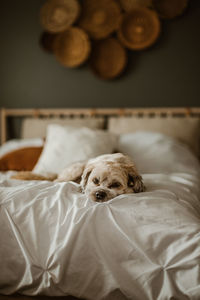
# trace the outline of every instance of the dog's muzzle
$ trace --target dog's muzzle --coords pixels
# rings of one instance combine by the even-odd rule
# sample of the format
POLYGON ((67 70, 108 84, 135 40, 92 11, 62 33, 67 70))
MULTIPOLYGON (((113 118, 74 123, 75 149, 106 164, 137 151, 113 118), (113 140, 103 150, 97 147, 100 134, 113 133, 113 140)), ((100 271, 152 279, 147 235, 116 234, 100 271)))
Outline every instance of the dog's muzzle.
POLYGON ((106 192, 102 190, 99 190, 95 192, 95 197, 97 202, 98 201, 99 202, 104 201, 107 196, 107 193, 106 192))
POLYGON ((105 202, 115 197, 116 195, 110 191, 111 190, 104 188, 106 189, 102 188, 97 188, 94 190, 86 190, 86 195, 94 201, 97 202, 105 202))

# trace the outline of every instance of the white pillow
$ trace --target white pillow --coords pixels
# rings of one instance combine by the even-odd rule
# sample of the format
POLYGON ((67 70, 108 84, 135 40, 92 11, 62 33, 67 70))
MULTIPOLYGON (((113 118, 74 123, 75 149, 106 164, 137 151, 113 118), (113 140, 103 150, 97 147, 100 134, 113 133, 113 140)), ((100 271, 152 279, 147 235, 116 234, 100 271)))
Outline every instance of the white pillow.
POLYGON ((189 148, 189 147, 173 138, 167 136, 159 133, 148 132, 144 132, 140 132, 123 134, 120 135, 118 142, 117 150, 126 154, 130 156, 134 161, 140 173, 165 173, 178 172, 195 173, 200 173, 200 166, 198 160, 189 148))
POLYGON ((133 116, 134 117, 121 117, 117 118, 111 117, 108 121, 108 130, 111 132, 121 134, 134 133, 140 131, 157 132, 174 138, 190 146, 194 153, 198 155, 200 154, 200 117, 171 117, 169 116, 165 118, 159 117, 152 118, 146 117, 141 118, 133 116))
POLYGON ((63 126, 55 124, 50 124, 47 129, 47 137, 45 145, 42 153, 33 171, 41 174, 50 172, 53 173, 58 173, 61 171, 69 164, 76 161, 85 160, 95 157, 102 154, 111 153, 116 149, 117 137, 116 135, 102 130, 95 130, 85 127, 79 128, 68 126, 63 126))

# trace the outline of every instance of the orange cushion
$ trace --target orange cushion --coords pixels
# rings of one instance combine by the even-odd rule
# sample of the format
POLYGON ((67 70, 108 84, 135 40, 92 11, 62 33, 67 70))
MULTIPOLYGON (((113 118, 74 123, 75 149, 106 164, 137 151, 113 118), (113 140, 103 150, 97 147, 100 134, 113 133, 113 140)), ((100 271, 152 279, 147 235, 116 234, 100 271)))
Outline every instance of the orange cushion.
POLYGON ((21 148, 13 151, 6 154, 0 158, 0 171, 14 170, 19 171, 31 171, 34 167, 38 160, 41 153, 43 149, 43 147, 28 147, 24 148, 21 148))

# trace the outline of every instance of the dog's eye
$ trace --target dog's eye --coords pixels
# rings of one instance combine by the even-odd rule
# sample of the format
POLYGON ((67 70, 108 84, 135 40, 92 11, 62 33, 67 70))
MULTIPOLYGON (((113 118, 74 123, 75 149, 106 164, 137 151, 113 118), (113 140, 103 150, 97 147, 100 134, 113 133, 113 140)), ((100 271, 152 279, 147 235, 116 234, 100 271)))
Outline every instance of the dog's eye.
POLYGON ((122 185, 118 182, 114 182, 108 186, 110 187, 108 188, 118 188, 122 185))
POLYGON ((99 185, 99 179, 98 178, 94 178, 93 181, 93 183, 97 185, 98 183, 99 185))

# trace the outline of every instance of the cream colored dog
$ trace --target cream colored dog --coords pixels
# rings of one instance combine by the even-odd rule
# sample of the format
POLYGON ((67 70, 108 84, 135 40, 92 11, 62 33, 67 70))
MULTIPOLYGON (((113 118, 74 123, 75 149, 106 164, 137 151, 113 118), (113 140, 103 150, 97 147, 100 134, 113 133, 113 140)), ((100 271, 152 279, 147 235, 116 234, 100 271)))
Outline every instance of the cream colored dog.
MULTIPOLYGON (((56 179, 52 177, 51 178, 33 174, 35 180, 54 180, 58 182, 65 181, 74 181, 80 183, 82 191, 87 196, 93 200, 99 202, 104 202, 117 196, 122 194, 143 192, 145 188, 142 181, 142 177, 139 175, 133 162, 129 157, 120 153, 116 153, 114 154, 110 154, 102 155, 90 160, 86 161, 73 163, 66 168, 58 175, 56 179)), ((32 173, 28 172, 23 172, 23 175, 21 172, 11 177, 17 179, 30 180, 32 173)))

